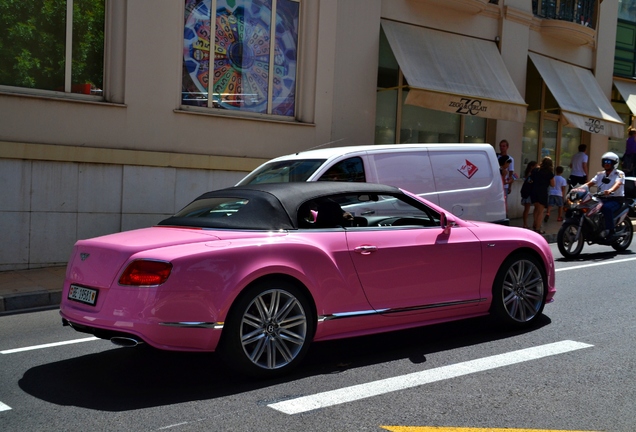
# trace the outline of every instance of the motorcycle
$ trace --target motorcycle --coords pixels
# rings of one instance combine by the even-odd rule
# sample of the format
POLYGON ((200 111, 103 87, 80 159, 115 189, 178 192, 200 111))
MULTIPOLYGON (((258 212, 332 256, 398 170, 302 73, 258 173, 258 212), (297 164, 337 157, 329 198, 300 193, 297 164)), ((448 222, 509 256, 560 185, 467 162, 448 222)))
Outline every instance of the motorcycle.
POLYGON ((611 246, 615 251, 624 251, 631 245, 633 234, 633 225, 628 216, 629 211, 635 209, 635 201, 627 197, 619 209, 613 215, 615 230, 614 235, 604 237, 600 234, 605 230, 604 216, 600 211, 603 205, 601 198, 602 194, 592 194, 585 185, 571 190, 568 195, 567 208, 564 221, 557 235, 557 243, 560 253, 566 258, 574 258, 580 254, 585 243, 611 246))

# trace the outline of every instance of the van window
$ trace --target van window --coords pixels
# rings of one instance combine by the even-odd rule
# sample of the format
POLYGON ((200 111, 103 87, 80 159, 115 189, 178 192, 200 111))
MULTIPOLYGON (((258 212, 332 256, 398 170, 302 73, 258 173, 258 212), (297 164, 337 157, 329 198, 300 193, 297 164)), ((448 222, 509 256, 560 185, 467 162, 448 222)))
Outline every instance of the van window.
POLYGON ((339 162, 327 170, 317 181, 336 181, 359 182, 365 182, 366 180, 363 161, 360 157, 352 157, 339 162))
POLYGON ((437 185, 437 192, 483 188, 490 186, 494 179, 500 181, 499 173, 493 173, 491 163, 487 153, 480 151, 457 152, 445 151, 430 151, 429 154, 437 185))
POLYGON ((414 193, 419 194, 430 192, 435 192, 435 184, 431 167, 428 155, 426 151, 413 152, 405 151, 406 152, 388 153, 380 153, 372 155, 374 161, 379 183, 399 187, 414 193))
POLYGON ((325 159, 311 159, 307 160, 287 160, 268 163, 252 173, 241 181, 239 185, 266 183, 304 182, 325 162, 325 159))

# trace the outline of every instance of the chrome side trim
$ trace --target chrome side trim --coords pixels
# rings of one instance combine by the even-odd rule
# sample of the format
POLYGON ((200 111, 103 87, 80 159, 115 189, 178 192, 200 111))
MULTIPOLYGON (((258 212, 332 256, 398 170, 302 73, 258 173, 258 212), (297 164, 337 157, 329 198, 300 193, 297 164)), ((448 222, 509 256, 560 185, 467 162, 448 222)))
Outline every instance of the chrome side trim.
POLYGON ((355 311, 351 312, 335 313, 331 315, 321 316, 318 318, 318 322, 329 320, 354 317, 362 316, 375 315, 381 313, 386 313, 390 309, 383 309, 381 310, 377 310, 355 311))
POLYGON ((160 322, 159 325, 171 327, 190 328, 197 328, 218 329, 222 329, 224 324, 225 323, 211 322, 160 322))
POLYGON ((480 303, 486 301, 485 297, 480 299, 452 302, 440 303, 428 305, 423 305, 404 308, 373 310, 336 313, 329 315, 318 316, 318 322, 322 322, 337 319, 350 318, 363 316, 392 314, 417 311, 447 307, 480 303))

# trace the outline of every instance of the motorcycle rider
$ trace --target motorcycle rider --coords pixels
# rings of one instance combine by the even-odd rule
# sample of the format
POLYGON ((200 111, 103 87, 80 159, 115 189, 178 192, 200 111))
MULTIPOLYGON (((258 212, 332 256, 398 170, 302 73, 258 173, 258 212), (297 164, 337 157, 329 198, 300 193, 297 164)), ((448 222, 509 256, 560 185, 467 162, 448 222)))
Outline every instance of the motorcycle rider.
POLYGON ((605 229, 601 234, 602 237, 610 237, 614 235, 614 228, 613 215, 615 211, 619 209, 624 198, 624 193, 625 173, 615 168, 619 161, 618 154, 611 152, 606 152, 601 159, 602 165, 604 170, 599 172, 589 181, 584 184, 588 187, 598 185, 598 192, 602 194, 601 198, 603 202, 601 211, 604 216, 605 225, 605 229))

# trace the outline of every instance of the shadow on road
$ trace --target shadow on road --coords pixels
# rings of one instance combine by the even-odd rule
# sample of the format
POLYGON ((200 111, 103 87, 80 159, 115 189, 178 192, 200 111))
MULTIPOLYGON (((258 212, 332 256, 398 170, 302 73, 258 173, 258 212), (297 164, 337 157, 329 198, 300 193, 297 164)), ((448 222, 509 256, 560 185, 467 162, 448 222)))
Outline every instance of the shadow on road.
POLYGON ((551 321, 543 315, 535 326, 523 331, 503 331, 488 317, 467 320, 378 335, 317 343, 313 345, 303 363, 291 375, 275 380, 256 380, 229 372, 218 355, 211 353, 187 353, 160 351, 150 348, 116 348, 98 353, 38 366, 27 371, 19 382, 20 388, 30 395, 54 404, 82 407, 102 411, 126 411, 198 400, 208 400, 258 389, 307 377, 338 373, 350 369, 399 360, 409 359, 414 364, 425 363, 427 354, 459 348, 511 337, 548 325, 551 321))
POLYGON ((576 263, 574 262, 590 263, 601 262, 613 259, 619 257, 632 257, 636 255, 636 253, 629 250, 618 252, 613 250, 609 250, 601 252, 585 253, 583 252, 575 258, 555 257, 555 262, 565 262, 576 263))

